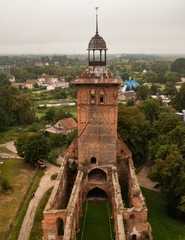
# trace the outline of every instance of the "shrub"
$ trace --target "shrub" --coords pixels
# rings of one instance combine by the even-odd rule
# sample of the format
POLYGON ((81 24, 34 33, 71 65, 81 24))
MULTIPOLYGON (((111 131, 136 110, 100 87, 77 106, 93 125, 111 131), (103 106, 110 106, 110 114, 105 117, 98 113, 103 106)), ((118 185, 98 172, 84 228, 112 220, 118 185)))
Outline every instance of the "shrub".
POLYGON ((11 187, 8 180, 6 178, 2 178, 1 181, 1 185, 4 191, 5 190, 9 190, 11 187))

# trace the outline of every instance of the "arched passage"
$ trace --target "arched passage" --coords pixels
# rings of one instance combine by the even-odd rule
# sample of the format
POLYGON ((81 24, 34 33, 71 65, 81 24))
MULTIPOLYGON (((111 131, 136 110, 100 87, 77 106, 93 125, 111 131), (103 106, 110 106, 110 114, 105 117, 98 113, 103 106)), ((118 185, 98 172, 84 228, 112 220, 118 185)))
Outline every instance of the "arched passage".
POLYGON ((92 200, 103 200, 103 201, 108 199, 108 197, 105 191, 97 187, 89 191, 87 195, 87 199, 92 200))
POLYGON ((88 181, 91 182, 106 182, 107 180, 107 176, 105 172, 103 170, 99 169, 96 168, 89 172, 88 177, 88 181))

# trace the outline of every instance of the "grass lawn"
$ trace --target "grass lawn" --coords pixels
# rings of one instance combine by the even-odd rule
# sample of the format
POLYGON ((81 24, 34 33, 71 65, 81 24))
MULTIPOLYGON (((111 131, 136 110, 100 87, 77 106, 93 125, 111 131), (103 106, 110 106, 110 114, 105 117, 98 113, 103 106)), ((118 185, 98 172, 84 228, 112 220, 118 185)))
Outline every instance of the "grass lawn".
POLYGON ((148 216, 148 220, 150 223, 152 228, 153 236, 153 240, 171 240, 180 239, 180 237, 184 237, 185 235, 185 222, 181 222, 171 218, 168 216, 165 210, 165 205, 164 200, 161 194, 158 193, 141 187, 142 191, 142 192, 146 199, 146 203, 149 211, 148 216))
POLYGON ((16 213, 18 210, 20 202, 22 199, 24 195, 27 190, 30 183, 30 180, 34 174, 35 170, 34 168, 27 164, 22 160, 20 159, 5 159, 7 160, 2 159, 3 164, 0 166, 1 168, 1 175, 2 177, 7 179, 11 187, 12 187, 11 192, 7 192, 3 191, 2 187, 0 185, 0 204, 1 208, 0 215, 0 237, 2 233, 2 232, 6 230, 10 225, 11 221, 14 217, 16 213))
MULTIPOLYGON (((109 213, 107 205, 107 201, 88 201, 86 219, 85 217, 86 207, 87 200, 83 204, 83 218, 80 219, 80 227, 81 231, 77 234, 77 240, 104 240, 115 239, 112 229, 110 233, 109 217, 109 213), (85 225, 84 232, 83 231, 83 224, 86 224, 85 225), (84 223, 84 217, 85 219, 85 223, 84 223), (111 235, 112 233, 112 237, 111 239, 111 235)), ((108 204, 110 211, 110 215, 111 213, 111 205, 109 202, 108 204)), ((111 221, 111 225, 113 225, 112 220, 111 221)))
POLYGON ((4 147, 0 147, 0 153, 11 153, 13 152, 8 149, 4 147))

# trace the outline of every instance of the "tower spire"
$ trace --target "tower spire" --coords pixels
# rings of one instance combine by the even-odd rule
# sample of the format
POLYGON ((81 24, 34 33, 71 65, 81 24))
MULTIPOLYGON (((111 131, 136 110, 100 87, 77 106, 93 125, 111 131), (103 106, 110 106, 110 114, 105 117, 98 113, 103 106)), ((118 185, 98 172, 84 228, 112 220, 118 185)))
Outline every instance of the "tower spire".
POLYGON ((96 34, 98 34, 98 7, 94 8, 96 9, 96 34))

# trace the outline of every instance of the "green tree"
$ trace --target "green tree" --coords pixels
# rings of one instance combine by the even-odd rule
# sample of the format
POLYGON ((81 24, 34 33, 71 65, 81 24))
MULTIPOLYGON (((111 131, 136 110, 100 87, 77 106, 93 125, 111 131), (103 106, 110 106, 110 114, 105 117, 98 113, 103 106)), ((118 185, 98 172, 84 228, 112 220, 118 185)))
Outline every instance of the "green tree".
POLYGON ((58 121, 62 119, 67 118, 73 117, 72 114, 71 114, 68 112, 63 111, 62 108, 58 108, 55 113, 55 121, 58 121))
POLYGON ((133 156, 133 160, 138 162, 142 162, 146 156, 148 152, 148 142, 149 144, 148 133, 149 121, 146 120, 145 116, 137 107, 133 106, 127 107, 123 106, 119 106, 118 117, 118 132, 119 134, 126 144, 131 151, 133 156))
POLYGON ((157 126, 157 130, 160 136, 160 134, 161 134, 165 134, 164 135, 170 132, 176 128, 176 127, 181 125, 181 122, 179 116, 178 116, 173 113, 174 114, 165 113, 161 115, 160 114, 159 121, 157 123, 156 128, 157 126))
POLYGON ((138 87, 136 94, 137 99, 144 100, 145 100, 151 95, 151 91, 147 85, 140 85, 142 86, 138 87))
POLYGON ((158 119, 158 116, 160 112, 160 103, 158 99, 149 99, 142 101, 140 105, 138 107, 141 112, 145 115, 146 119, 150 121, 151 125, 154 121, 154 120, 158 119))
POLYGON ((179 58, 175 60, 171 65, 171 71, 178 72, 180 74, 185 72, 185 58, 179 58))
POLYGON ((21 82, 25 82, 26 80, 29 76, 29 74, 27 70, 23 69, 24 70, 20 70, 19 75, 19 79, 21 82))
POLYGON ((152 85, 150 89, 151 89, 151 94, 153 95, 157 95, 158 90, 158 86, 153 84, 152 85))
POLYGON ((44 118, 45 118, 46 121, 50 122, 54 122, 55 118, 55 112, 56 112, 54 108, 49 108, 46 113, 44 118))
POLYGON ((164 76, 166 80, 166 82, 169 82, 173 83, 181 81, 180 80, 179 74, 175 72, 170 72, 166 74, 164 75, 166 76, 164 76))
POLYGON ((6 114, 2 109, 1 107, 0 109, 0 132, 6 131, 8 126, 9 126, 9 123, 8 118, 6 114))
POLYGON ((44 135, 43 133, 38 133, 28 132, 30 133, 25 133, 21 134, 15 142, 15 146, 17 150, 19 156, 23 158, 28 163, 34 164, 37 163, 38 160, 42 160, 47 159, 47 157, 50 151, 50 146, 48 140, 44 135))
POLYGON ((175 96, 177 94, 177 90, 175 85, 174 82, 166 82, 165 87, 164 94, 172 96, 175 96))
POLYGON ((184 108, 185 110, 185 84, 184 82, 181 86, 181 88, 180 88, 178 93, 176 95, 171 101, 170 104, 177 110, 181 112, 184 108))
POLYGON ((61 134, 49 133, 49 142, 51 147, 56 147, 54 148, 59 147, 63 147, 61 146, 66 144, 66 135, 61 134))
POLYGON ((183 200, 185 196, 185 162, 182 156, 179 152, 175 151, 172 151, 164 160, 160 158, 155 160, 155 165, 151 168, 150 177, 155 181, 159 182, 161 189, 161 191, 164 196, 166 200, 166 204, 168 213, 172 216, 175 217, 185 217, 185 213, 184 209, 185 207, 185 203, 183 200))
POLYGON ((12 111, 16 117, 17 119, 17 123, 21 123, 20 124, 24 123, 29 124, 33 123, 33 122, 35 118, 34 114, 32 110, 31 102, 28 97, 28 96, 24 94, 19 94, 21 95, 18 95, 13 98, 12 107, 12 111))
POLYGON ((11 83, 8 78, 6 74, 4 72, 0 71, 0 86, 9 85, 11 85, 11 83))

